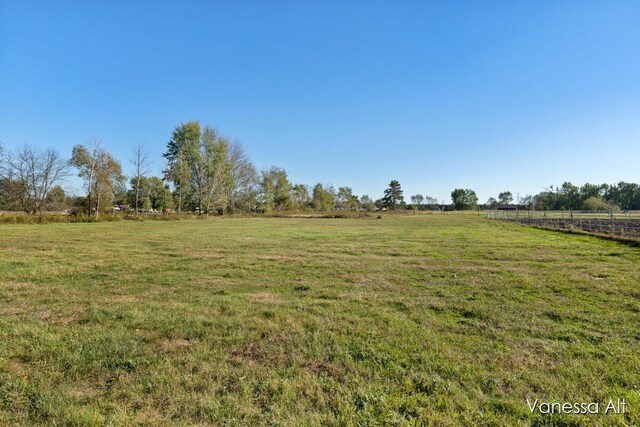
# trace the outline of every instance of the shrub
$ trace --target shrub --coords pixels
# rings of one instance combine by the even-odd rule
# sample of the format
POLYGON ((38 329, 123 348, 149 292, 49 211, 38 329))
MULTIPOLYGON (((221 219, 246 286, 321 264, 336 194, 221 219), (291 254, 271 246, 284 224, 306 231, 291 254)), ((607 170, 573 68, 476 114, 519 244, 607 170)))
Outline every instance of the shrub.
POLYGON ((595 196, 587 199, 583 202, 583 209, 593 211, 616 211, 620 210, 619 206, 618 206, 613 203, 607 201, 601 197, 595 196))

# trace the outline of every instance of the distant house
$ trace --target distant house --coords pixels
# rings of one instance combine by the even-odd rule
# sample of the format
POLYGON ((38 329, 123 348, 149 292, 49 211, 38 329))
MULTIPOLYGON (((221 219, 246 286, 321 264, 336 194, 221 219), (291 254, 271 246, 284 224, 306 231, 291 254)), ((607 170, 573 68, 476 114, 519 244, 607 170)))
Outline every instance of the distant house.
POLYGON ((517 205, 510 204, 508 205, 499 205, 495 208, 498 210, 505 211, 517 211, 518 209, 517 205))
POLYGON ((125 204, 121 205, 116 205, 112 207, 112 209, 114 212, 123 211, 127 211, 131 208, 130 207, 128 204, 125 204))

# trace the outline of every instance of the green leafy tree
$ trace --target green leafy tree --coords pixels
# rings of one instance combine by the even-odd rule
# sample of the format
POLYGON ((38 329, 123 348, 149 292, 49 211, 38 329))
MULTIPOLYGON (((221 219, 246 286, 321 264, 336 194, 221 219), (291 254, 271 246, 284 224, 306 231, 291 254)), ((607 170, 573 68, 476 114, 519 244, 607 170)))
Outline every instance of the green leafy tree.
POLYGON ((503 205, 507 205, 511 204, 513 200, 513 196, 511 192, 509 191, 505 191, 498 194, 498 202, 503 205))
POLYGON ((334 188, 330 186, 326 187, 319 183, 314 186, 312 196, 314 209, 317 211, 328 212, 334 209, 336 201, 336 194, 334 188))
POLYGON ((157 211, 164 211, 165 209, 169 209, 173 207, 173 200, 172 193, 167 185, 163 182, 161 178, 153 176, 148 179, 149 191, 149 197, 151 208, 157 211))
POLYGON ((535 208, 539 210, 552 210, 559 209, 559 192, 552 185, 549 188, 533 197, 533 203, 535 208))
POLYGON ((359 201, 360 205, 360 207, 368 212, 372 212, 376 210, 376 205, 374 200, 368 195, 364 195, 362 196, 361 196, 359 201))
POLYGON ((232 184, 231 165, 228 159, 229 142, 213 128, 207 126, 203 131, 201 142, 200 152, 197 161, 198 167, 194 174, 198 178, 202 177, 202 181, 198 180, 198 184, 194 190, 199 195, 200 205, 200 212, 205 209, 207 217, 212 209, 216 209, 223 213, 228 204, 228 195, 232 184))
POLYGON ((382 207, 394 210, 398 208, 404 200, 403 193, 400 183, 396 180, 392 180, 389 185, 389 187, 385 190, 384 195, 382 199, 382 207))
POLYGON ((579 209, 592 210, 599 206, 606 210, 619 208, 625 210, 633 210, 640 209, 640 185, 633 183, 621 182, 612 185, 604 184, 593 184, 587 183, 580 187, 575 186, 569 182, 565 182, 559 187, 550 186, 549 188, 533 197, 533 205, 536 209, 543 210, 560 210, 579 209))
MULTIPOLYGON (((111 200, 115 205, 122 205, 128 203, 128 194, 129 190, 127 189, 126 182, 126 178, 122 175, 122 179, 116 181, 113 193, 111 200)), ((111 206, 104 205, 105 211, 111 206)))
POLYGON ((73 148, 71 164, 78 169, 79 175, 84 181, 88 199, 87 208, 90 217, 93 212, 98 220, 100 210, 108 208, 104 203, 112 202, 116 193, 120 187, 124 187, 124 182, 125 178, 122 173, 122 169, 120 163, 109 153, 102 149, 100 141, 96 140, 91 143, 87 146, 77 145, 73 148))
POLYGON ((353 193, 352 189, 346 186, 344 187, 339 187, 336 196, 336 203, 339 209, 348 210, 357 210, 359 207, 359 201, 357 197, 353 193))
POLYGON ((269 169, 263 170, 261 174, 259 199, 265 212, 270 212, 274 210, 282 211, 291 208, 291 192, 292 186, 288 179, 286 170, 273 166, 269 169))
POLYGON ((580 209, 582 203, 578 187, 569 182, 564 182, 560 188, 559 201, 559 209, 568 210, 580 209))
POLYGON ((9 211, 22 210, 19 204, 17 195, 19 191, 18 183, 10 179, 5 177, 0 179, 0 210, 5 210, 9 211))
POLYGON ((231 156, 238 156, 237 161, 240 162, 242 154, 236 147, 230 148, 230 142, 214 128, 209 126, 202 128, 198 122, 193 121, 179 125, 173 132, 164 156, 167 160, 167 168, 164 175, 173 185, 176 193, 178 213, 186 203, 200 214, 209 215, 211 211, 216 210, 222 212, 229 207, 230 199, 235 196, 234 192, 237 188, 234 181, 234 174, 239 172, 232 163, 231 156))
POLYGON ((55 185, 49 192, 46 197, 45 206, 48 211, 64 211, 67 207, 66 198, 67 198, 66 194, 64 190, 60 185, 55 185))
POLYGON ((150 180, 145 176, 141 176, 137 177, 135 176, 130 179, 131 190, 127 191, 127 203, 137 210, 140 209, 147 210, 151 208, 150 193, 150 180))
POLYGON ((636 210, 640 209, 640 185, 634 183, 620 182, 617 184, 611 185, 606 191, 604 196, 607 201, 616 205, 625 210, 636 210))
POLYGON ((587 199, 594 198, 601 198, 606 190, 608 186, 606 185, 602 185, 586 183, 580 187, 579 192, 581 202, 584 203, 587 199))
POLYGON ((451 194, 452 201, 454 206, 454 209, 459 210, 468 210, 475 209, 477 206, 478 199, 475 191, 468 189, 462 189, 458 188, 453 190, 451 194))
POLYGON ((199 122, 195 121, 186 122, 181 124, 175 128, 167 145, 167 149, 163 156, 167 162, 167 167, 164 173, 167 180, 172 183, 176 194, 177 211, 180 213, 183 206, 189 197, 192 186, 193 178, 193 167, 194 155, 199 151, 201 132, 201 128, 199 122))
POLYGON ((466 208, 469 210, 475 209, 477 208, 478 200, 477 194, 473 190, 467 189, 466 191, 465 189, 466 195, 466 208))
POLYGON ((349 198, 347 204, 349 210, 356 211, 358 210, 360 205, 358 196, 352 194, 349 198))
POLYGON ((297 184, 292 187, 291 195, 292 205, 294 209, 305 209, 309 207, 311 203, 311 199, 309 189, 307 185, 301 184, 297 184))
POLYGON ((466 197, 466 193, 464 189, 457 188, 452 191, 451 196, 452 202, 455 210, 463 210, 465 209, 466 197))

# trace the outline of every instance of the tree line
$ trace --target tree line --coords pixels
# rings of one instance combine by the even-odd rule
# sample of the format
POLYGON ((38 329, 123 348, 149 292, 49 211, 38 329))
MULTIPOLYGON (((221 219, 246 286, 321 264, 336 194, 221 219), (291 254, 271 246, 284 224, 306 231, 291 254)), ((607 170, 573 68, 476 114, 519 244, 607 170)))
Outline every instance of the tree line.
POLYGON ((527 195, 515 201, 511 191, 502 191, 496 198, 490 197, 485 204, 478 204, 478 198, 475 192, 469 189, 455 189, 451 194, 453 209, 460 210, 511 208, 515 208, 527 210, 580 210, 591 211, 640 210, 640 185, 623 181, 615 184, 595 184, 587 183, 581 186, 577 186, 569 182, 565 182, 559 186, 550 186, 539 193, 534 195, 527 195))
MULTIPOLYGON (((577 186, 568 181, 559 186, 551 186, 536 195, 527 195, 518 201, 518 205, 524 209, 549 210, 640 210, 640 185, 623 181, 615 184, 595 184, 587 183, 581 186, 577 186)), ((489 199, 487 205, 491 207, 501 203, 511 203, 513 195, 509 192, 499 194, 499 200, 489 199)))
MULTIPOLYGON (((189 213, 207 216, 211 214, 232 214, 236 212, 263 212, 305 211, 328 212, 334 210, 362 211, 391 210, 458 210, 491 209, 514 204, 511 191, 503 191, 495 198, 491 197, 485 204, 479 204, 476 192, 471 189, 456 188, 451 193, 451 204, 445 204, 432 197, 419 194, 411 195, 409 204, 405 201, 400 183, 393 179, 381 198, 374 200, 368 195, 357 196, 349 186, 336 187, 319 183, 313 186, 291 182, 285 169, 274 166, 258 171, 238 141, 231 140, 209 125, 202 126, 198 121, 190 121, 174 127, 163 154, 166 163, 161 176, 150 175, 149 154, 141 144, 135 147, 129 160, 134 171, 131 177, 123 175, 121 163, 97 140, 73 147, 70 158, 66 158, 54 149, 42 150, 27 146, 6 153, 0 143, 0 210, 22 211, 32 215, 47 211, 65 211, 97 219, 101 214, 121 210, 137 215, 143 211, 189 213), (82 180, 84 195, 67 195, 62 186, 64 179, 75 173, 82 180)), ((566 181, 560 186, 551 186, 539 194, 526 196, 516 201, 517 208, 547 210, 640 210, 640 185, 632 183, 574 185, 566 181)))
MULTIPOLYGON (((21 211, 33 215, 48 211, 69 211, 75 214, 98 219, 101 214, 122 210, 135 214, 146 211, 166 213, 170 211, 196 213, 203 216, 239 212, 261 212, 265 213, 298 210, 328 212, 335 209, 356 211, 360 210, 373 211, 379 209, 406 209, 399 182, 392 181, 383 198, 376 200, 367 195, 357 196, 349 186, 336 187, 319 183, 313 186, 291 182, 285 169, 274 166, 258 171, 249 159, 241 144, 226 137, 210 126, 202 126, 197 120, 179 124, 172 132, 163 155, 166 163, 161 176, 150 175, 149 154, 141 144, 135 147, 129 160, 133 168, 133 176, 125 177, 121 163, 97 139, 74 147, 68 160, 55 149, 40 150, 27 145, 12 152, 4 152, 0 144, 0 210, 21 211), (62 186, 64 179, 75 173, 82 180, 84 195, 67 195, 62 186)), ((419 196, 418 202, 437 203, 433 198, 419 196)))

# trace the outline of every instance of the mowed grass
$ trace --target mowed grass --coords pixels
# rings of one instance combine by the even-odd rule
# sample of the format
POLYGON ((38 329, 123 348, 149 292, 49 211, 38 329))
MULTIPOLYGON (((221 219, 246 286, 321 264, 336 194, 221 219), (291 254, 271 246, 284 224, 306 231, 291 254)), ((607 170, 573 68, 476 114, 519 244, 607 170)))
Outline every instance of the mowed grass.
POLYGON ((640 425, 640 249, 588 236, 572 235, 486 220, 474 215, 417 215, 378 219, 217 218, 201 221, 0 226, 0 425, 8 425, 464 425, 640 425), (525 398, 544 401, 601 402, 621 398, 630 403, 627 414, 545 416, 530 413, 525 398))

